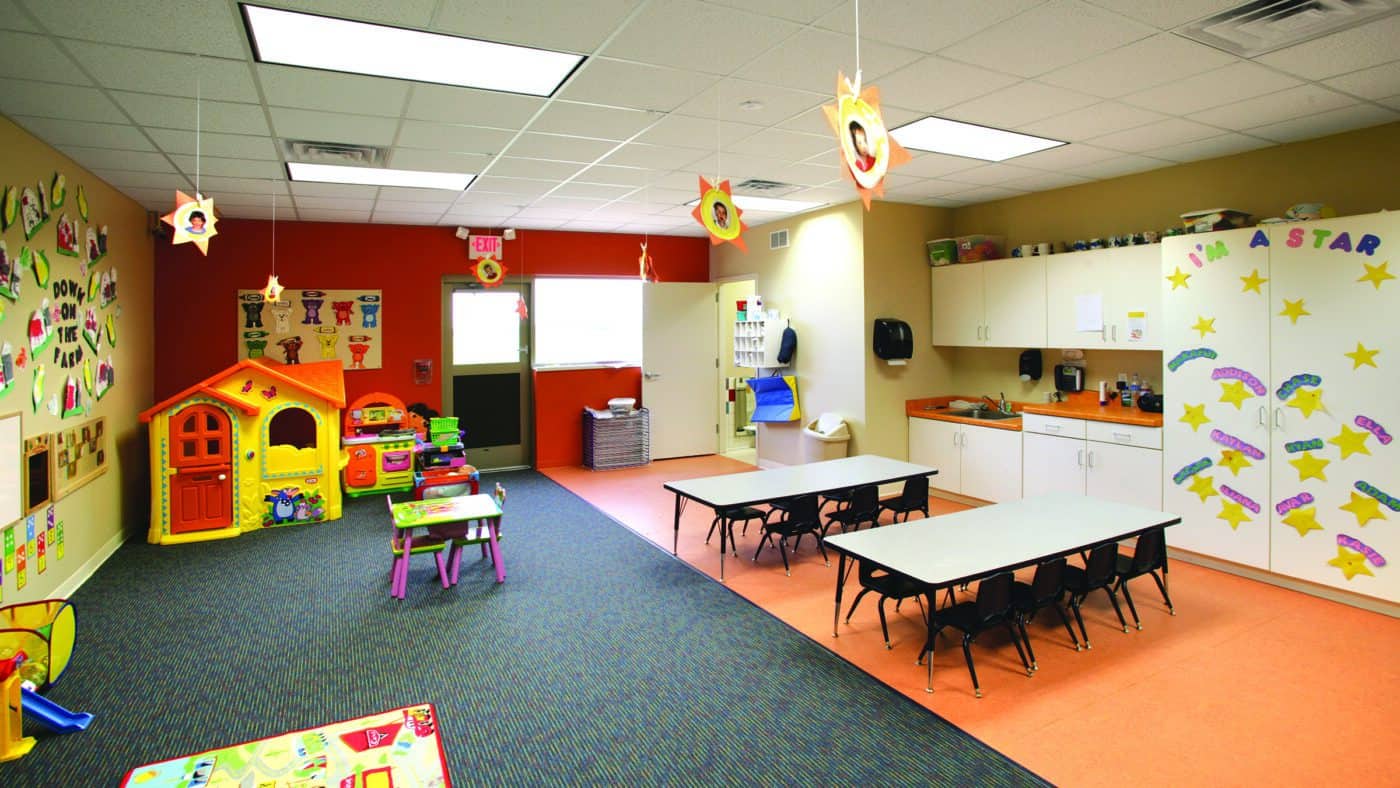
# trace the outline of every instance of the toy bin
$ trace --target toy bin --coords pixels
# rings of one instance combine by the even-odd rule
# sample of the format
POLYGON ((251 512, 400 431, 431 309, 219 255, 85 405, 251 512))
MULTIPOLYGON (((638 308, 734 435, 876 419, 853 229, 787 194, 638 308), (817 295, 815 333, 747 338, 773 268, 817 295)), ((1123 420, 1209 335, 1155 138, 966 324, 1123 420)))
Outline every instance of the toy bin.
POLYGON ((18 668, 24 680, 33 682, 40 691, 57 682, 68 666, 73 652, 76 635, 76 618, 73 606, 65 599, 50 599, 8 606, 0 608, 0 661, 8 660, 20 651, 26 652, 27 660, 18 668))
POLYGON ((958 262, 958 251, 957 240, 953 238, 946 238, 927 241, 926 246, 928 257, 928 261, 931 266, 940 266, 952 264, 958 262))
POLYGON ((978 262, 997 259, 1004 257, 1003 251, 1005 247, 1004 236, 975 234, 957 237, 957 262, 961 263, 978 262))

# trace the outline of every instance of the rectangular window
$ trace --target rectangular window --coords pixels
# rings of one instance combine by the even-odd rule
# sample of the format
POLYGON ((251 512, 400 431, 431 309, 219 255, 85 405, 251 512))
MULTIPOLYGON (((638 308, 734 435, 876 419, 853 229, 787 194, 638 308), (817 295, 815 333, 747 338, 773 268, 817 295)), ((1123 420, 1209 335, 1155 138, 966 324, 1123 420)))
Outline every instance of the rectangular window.
POLYGON ((519 296, 515 291, 490 290, 457 290, 452 293, 451 308, 452 330, 452 360, 454 365, 515 363, 520 361, 520 316, 517 311, 519 296))
POLYGON ((642 281, 632 278, 536 278, 534 285, 534 304, 530 314, 534 324, 535 367, 606 365, 638 366, 642 360, 642 281))

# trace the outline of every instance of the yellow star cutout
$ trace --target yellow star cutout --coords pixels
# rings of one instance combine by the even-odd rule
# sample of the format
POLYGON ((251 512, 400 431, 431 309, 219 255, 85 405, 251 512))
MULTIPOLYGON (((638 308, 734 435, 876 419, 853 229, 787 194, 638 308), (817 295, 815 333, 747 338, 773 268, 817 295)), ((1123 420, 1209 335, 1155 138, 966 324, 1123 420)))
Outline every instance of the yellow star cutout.
POLYGON ((1301 456, 1288 462, 1298 470, 1300 482, 1310 478, 1316 478, 1322 481, 1327 481, 1324 470, 1331 461, 1313 456, 1311 451, 1304 451, 1301 456))
POLYGON ((1374 356, 1381 352, 1379 349, 1366 349, 1362 343, 1358 341, 1356 351, 1343 354, 1347 357, 1352 359, 1354 363, 1354 370, 1358 369, 1363 365, 1368 365, 1372 367, 1378 367, 1374 361, 1374 356))
POLYGON ((1182 272, 1179 267, 1176 267, 1173 275, 1164 278, 1172 282, 1172 289, 1173 291, 1179 287, 1183 287, 1189 289, 1187 282, 1191 275, 1187 273, 1182 272))
POLYGON ((1287 402, 1287 406, 1299 409, 1305 418, 1310 418, 1313 412, 1320 409, 1326 411, 1321 399, 1324 391, 1320 388, 1314 389, 1298 389, 1292 398, 1287 402))
POLYGON ((1363 263, 1366 273, 1356 281, 1361 282, 1370 281, 1376 289, 1380 289, 1382 282, 1389 279, 1396 279, 1395 275, 1388 272, 1388 261, 1382 263, 1378 266, 1373 266, 1363 263))
POLYGON ((1371 454, 1365 443, 1366 439, 1370 437, 1370 433, 1362 431, 1353 431, 1345 424, 1340 426, 1340 433, 1326 441, 1337 446, 1341 449, 1341 459, 1345 460, 1351 455, 1357 453, 1369 455, 1371 454))
POLYGON ((1260 277, 1256 267, 1248 276, 1244 276, 1238 277, 1244 282, 1242 292, 1248 292, 1252 291, 1262 295, 1261 284, 1269 281, 1268 278, 1260 277))
POLYGON ((1316 508, 1312 506, 1296 508, 1288 512, 1282 519, 1283 523, 1295 529, 1302 538, 1311 530, 1323 530, 1322 526, 1316 522, 1316 508))
POLYGON ((1194 432, 1198 431, 1199 427, 1203 424, 1212 421, 1204 413, 1205 404, 1195 405, 1183 404, 1184 412, 1183 416, 1178 419, 1178 421, 1191 425, 1194 432))
POLYGON ((1380 510, 1378 500, 1351 490, 1349 503, 1339 506, 1341 510, 1350 512, 1356 517, 1358 526, 1365 526, 1371 519, 1388 519, 1380 510))
POLYGON ((1201 475, 1197 475, 1193 479, 1191 484, 1188 489, 1199 496, 1201 502, 1204 503, 1208 497, 1218 495, 1214 485, 1212 477, 1201 475))
POLYGON ((1298 318, 1302 316, 1311 315, 1304 307, 1304 299, 1299 299, 1296 301, 1290 301, 1284 298, 1284 309, 1278 315, 1289 317, 1292 323, 1296 325, 1298 318))
POLYGON ((1366 560, 1363 554, 1339 545, 1337 556, 1326 563, 1340 569, 1348 580, 1359 574, 1374 576, 1367 565, 1366 560))
POLYGON ((1222 393, 1219 401, 1231 403, 1239 410, 1245 400, 1254 396, 1252 392, 1247 389, 1242 381, 1235 380, 1229 382, 1221 381, 1221 385, 1222 393))
POLYGON ((1203 316, 1198 316, 1197 322, 1190 328, 1199 332, 1201 339, 1205 338, 1207 334, 1216 332, 1213 326, 1215 318, 1208 319, 1203 316))
POLYGON ((1218 466, 1230 469, 1233 475, 1238 476, 1239 471, 1244 468, 1252 467, 1252 464, 1247 457, 1239 451, 1227 449, 1221 451, 1221 459, 1218 466))
POLYGON ((1252 522, 1252 518, 1247 515, 1242 505, 1239 503, 1231 501, 1222 501, 1222 506, 1217 518, 1224 520, 1230 524, 1232 530, 1237 530, 1240 523, 1245 522, 1252 522))

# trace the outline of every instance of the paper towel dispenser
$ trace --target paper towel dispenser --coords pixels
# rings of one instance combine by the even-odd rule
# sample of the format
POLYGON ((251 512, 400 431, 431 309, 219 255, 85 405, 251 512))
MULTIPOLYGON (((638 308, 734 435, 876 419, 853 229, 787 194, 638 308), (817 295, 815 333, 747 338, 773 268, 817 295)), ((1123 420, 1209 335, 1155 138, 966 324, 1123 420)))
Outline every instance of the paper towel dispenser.
POLYGON ((883 359, 907 359, 912 357, 913 343, 912 330, 906 322, 896 319, 878 318, 874 320, 873 348, 877 357, 883 359))

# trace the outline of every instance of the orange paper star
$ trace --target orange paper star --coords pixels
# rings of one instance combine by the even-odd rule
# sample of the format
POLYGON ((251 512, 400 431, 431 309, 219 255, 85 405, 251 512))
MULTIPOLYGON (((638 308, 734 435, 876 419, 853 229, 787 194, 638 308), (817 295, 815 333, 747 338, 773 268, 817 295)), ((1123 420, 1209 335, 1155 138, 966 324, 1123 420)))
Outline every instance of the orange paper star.
POLYGON ((655 270, 653 258, 649 255, 647 247, 647 242, 640 243, 640 255, 638 259, 639 265, 639 276, 642 281, 649 282, 658 282, 655 270))
POLYGON ((726 241, 732 243, 747 253, 747 247, 741 235, 749 228, 742 220, 742 211, 734 204, 730 183, 727 179, 719 181, 718 185, 712 184, 703 176, 699 176, 700 201, 692 211, 692 215, 709 233, 712 245, 718 245, 726 241))
POLYGON ((278 277, 274 274, 270 274, 266 285, 261 292, 266 302, 276 302, 285 288, 279 284, 278 277))
POLYGON ((823 111, 837 138, 843 174, 855 184, 866 209, 869 210, 872 196, 884 197, 883 182, 888 170, 912 160, 910 154, 888 134, 881 115, 879 89, 873 86, 861 88, 857 73, 857 83, 853 85, 842 73, 838 72, 836 103, 823 106, 823 111))
POLYGON ((176 196, 176 208, 170 213, 162 216, 162 221, 171 226, 174 230, 172 245, 190 242, 194 243, 203 254, 207 255, 208 240, 217 234, 216 225, 217 219, 212 198, 207 198, 197 193, 193 198, 177 189, 176 196))

